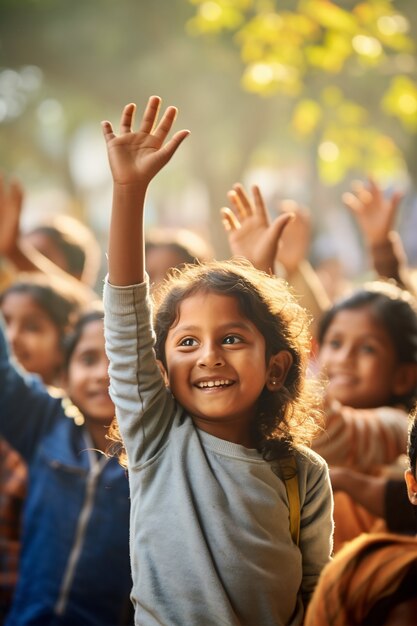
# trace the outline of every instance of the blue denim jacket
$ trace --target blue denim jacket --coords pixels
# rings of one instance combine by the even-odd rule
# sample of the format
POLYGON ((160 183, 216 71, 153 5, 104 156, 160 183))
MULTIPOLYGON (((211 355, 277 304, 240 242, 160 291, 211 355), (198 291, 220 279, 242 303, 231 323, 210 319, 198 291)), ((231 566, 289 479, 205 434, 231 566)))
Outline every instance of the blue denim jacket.
POLYGON ((20 574, 12 608, 6 621, 6 626, 120 626, 127 623, 130 607, 131 579, 129 557, 129 491, 126 473, 114 458, 109 459, 94 452, 85 427, 76 425, 74 421, 66 415, 60 398, 52 397, 37 377, 24 375, 10 363, 4 334, 0 323, 0 432, 22 455, 29 466, 29 486, 24 512, 20 574))

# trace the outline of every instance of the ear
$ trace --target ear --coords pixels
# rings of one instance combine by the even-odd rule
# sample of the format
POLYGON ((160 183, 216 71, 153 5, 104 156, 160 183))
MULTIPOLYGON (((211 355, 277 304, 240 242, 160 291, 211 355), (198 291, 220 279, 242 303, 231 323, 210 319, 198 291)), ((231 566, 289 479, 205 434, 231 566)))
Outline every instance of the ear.
POLYGON ((413 363, 403 363, 398 366, 394 376, 393 387, 393 393, 397 396, 401 396, 410 392, 413 388, 417 387, 417 364, 413 363))
POLYGON ((293 358, 290 352, 283 350, 271 357, 267 368, 266 381, 266 386, 269 391, 274 392, 280 389, 284 385, 289 370, 293 362, 293 358))
POLYGON ((406 482, 408 495, 410 502, 415 506, 417 506, 417 481, 409 469, 405 471, 404 477, 406 482))
POLYGON ((165 384, 167 388, 168 386, 169 388, 169 381, 167 372, 164 365, 163 364, 158 358, 156 361, 159 368, 165 384))

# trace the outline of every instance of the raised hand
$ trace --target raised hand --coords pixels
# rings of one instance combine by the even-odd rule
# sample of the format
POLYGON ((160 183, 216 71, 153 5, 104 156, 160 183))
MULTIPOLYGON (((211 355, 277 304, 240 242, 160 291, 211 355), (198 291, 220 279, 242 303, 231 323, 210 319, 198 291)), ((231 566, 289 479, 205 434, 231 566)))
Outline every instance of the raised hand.
POLYGON ((240 183, 236 183, 227 195, 232 208, 224 207, 220 210, 223 224, 227 233, 231 251, 234 256, 242 256, 246 258, 256 267, 267 272, 272 270, 282 232, 293 216, 291 212, 282 214, 271 223, 260 190, 256 185, 252 187, 253 199, 252 201, 240 183))
POLYGON ((159 122, 157 121, 161 103, 161 99, 157 96, 151 96, 148 101, 138 131, 133 131, 134 116, 137 105, 130 103, 124 107, 121 117, 119 135, 115 134, 111 123, 107 121, 102 122, 102 128, 107 147, 109 161, 113 177, 114 183, 120 185, 136 185, 147 186, 152 179, 169 161, 181 143, 189 133, 188 129, 176 132, 170 140, 164 143, 171 129, 177 114, 177 109, 171 106, 166 109, 159 122))
POLYGON ((282 213, 291 213, 293 218, 286 228, 280 239, 277 260, 284 266, 287 276, 289 276, 299 269, 300 263, 307 259, 311 240, 311 220, 310 211, 293 200, 287 199, 280 202, 279 211, 282 213))
POLYGON ((385 199, 381 189, 373 179, 369 178, 367 187, 362 183, 356 183, 353 189, 353 193, 349 192, 343 194, 342 199, 344 203, 350 210, 355 217, 368 246, 371 247, 386 242, 390 233, 393 229, 398 207, 402 197, 401 192, 394 192, 389 199, 385 199))
POLYGON ((155 175, 166 165, 189 132, 188 130, 177 131, 171 139, 167 140, 178 110, 171 106, 166 109, 158 123, 158 117, 161 100, 158 96, 151 96, 144 111, 138 132, 132 131, 135 108, 134 104, 126 104, 121 116, 119 136, 115 134, 110 121, 101 122, 106 143, 109 162, 113 178, 113 200, 109 239, 108 257, 109 279, 113 285, 132 285, 143 281, 145 277, 144 254, 144 203, 148 185, 155 175))
POLYGON ((23 201, 23 188, 17 180, 12 180, 7 188, 3 176, 0 174, 0 255, 7 257, 13 256, 18 246, 19 233, 20 227, 20 219, 23 201))

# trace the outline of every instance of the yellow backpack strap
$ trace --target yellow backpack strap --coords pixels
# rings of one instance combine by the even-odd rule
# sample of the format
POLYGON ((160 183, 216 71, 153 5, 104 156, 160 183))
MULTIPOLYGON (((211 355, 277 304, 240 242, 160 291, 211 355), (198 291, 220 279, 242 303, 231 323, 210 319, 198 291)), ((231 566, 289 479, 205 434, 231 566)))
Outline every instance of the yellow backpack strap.
POLYGON ((286 489, 289 506, 290 522, 290 531, 293 541, 297 546, 299 545, 300 531, 300 503, 297 468, 295 457, 296 456, 293 455, 279 460, 279 464, 286 489))

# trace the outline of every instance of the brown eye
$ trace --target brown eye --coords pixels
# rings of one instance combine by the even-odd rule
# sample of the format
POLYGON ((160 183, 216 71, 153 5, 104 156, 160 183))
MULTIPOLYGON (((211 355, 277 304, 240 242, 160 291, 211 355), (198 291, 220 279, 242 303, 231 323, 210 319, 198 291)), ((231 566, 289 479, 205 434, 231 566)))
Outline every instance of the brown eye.
POLYGON ((197 341, 193 338, 189 337, 182 339, 179 344, 180 346, 187 347, 191 347, 197 345, 197 341))
POLYGON ((228 335, 223 339, 223 343, 228 345, 232 345, 236 344, 241 343, 243 342, 242 338, 236 335, 228 335))

